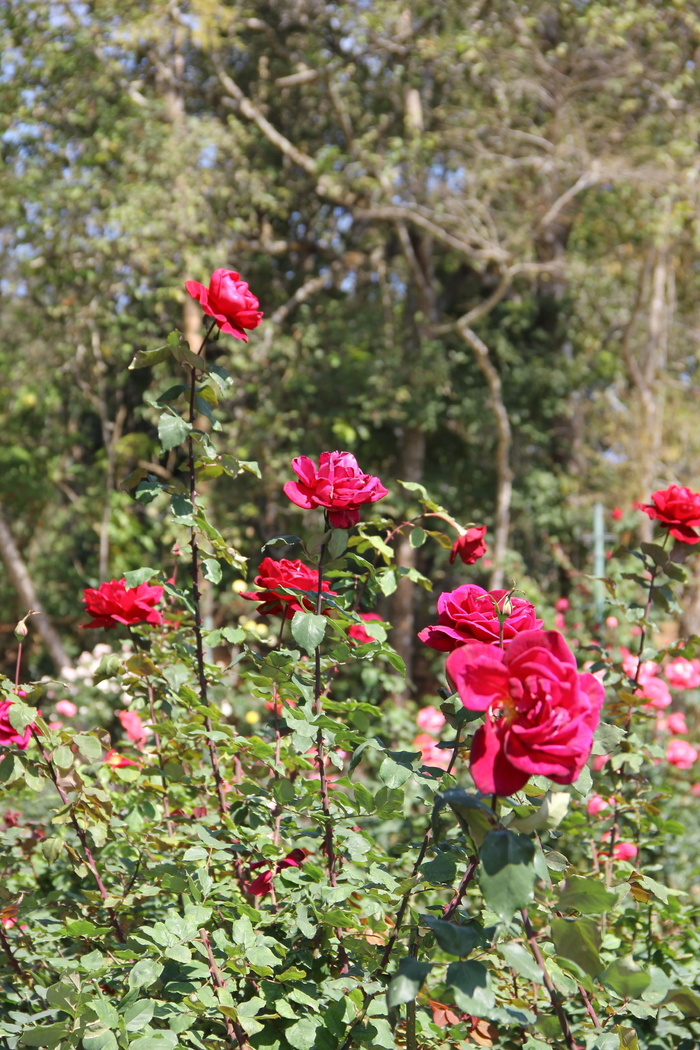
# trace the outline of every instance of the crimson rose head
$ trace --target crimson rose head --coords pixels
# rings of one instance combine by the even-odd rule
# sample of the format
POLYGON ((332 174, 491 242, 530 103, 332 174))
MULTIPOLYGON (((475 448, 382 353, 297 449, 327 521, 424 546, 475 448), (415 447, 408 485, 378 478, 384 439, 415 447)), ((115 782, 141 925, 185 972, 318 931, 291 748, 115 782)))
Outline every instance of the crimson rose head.
MULTIPOLYGON (((250 600, 262 602, 258 612, 264 615, 279 614, 291 619, 296 611, 312 611, 315 607, 315 601, 306 596, 284 592, 284 588, 317 593, 318 583, 318 572, 297 559, 293 560, 281 559, 277 561, 268 556, 261 563, 254 584, 259 590, 248 592, 240 592, 240 597, 250 600)), ((328 582, 324 579, 322 585, 323 592, 333 596, 337 593, 332 591, 328 582)))
POLYGON ((485 526, 475 526, 468 529, 455 541, 450 554, 450 564, 454 563, 458 555, 465 564, 473 564, 486 553, 487 549, 484 539, 487 530, 485 526))
POLYGON ((127 589, 125 578, 103 582, 97 589, 85 588, 83 600, 87 613, 94 618, 82 627, 87 628, 112 627, 118 624, 133 625, 144 622, 157 625, 163 622, 161 613, 154 608, 163 599, 164 587, 143 584, 127 589))
POLYGON ((657 520, 670 531, 671 536, 684 543, 693 544, 700 542, 700 534, 697 530, 700 525, 700 495, 686 487, 673 484, 664 490, 658 490, 652 494, 650 504, 640 504, 639 508, 651 518, 657 520))
POLYGON ((211 316, 222 331, 246 342, 248 337, 244 329, 252 330, 261 323, 264 314, 259 311, 259 300, 250 292, 247 282, 240 279, 239 273, 221 268, 212 273, 208 289, 197 281, 187 281, 185 285, 187 292, 200 303, 205 314, 211 316))
POLYGON ((345 451, 321 452, 318 466, 307 456, 296 457, 292 462, 292 467, 300 480, 284 484, 284 492, 293 503, 304 509, 322 507, 328 510, 328 518, 331 525, 338 528, 349 528, 357 524, 360 518, 359 509, 362 505, 374 502, 386 496, 388 491, 377 477, 363 473, 353 455, 345 451))
POLYGON ((510 611, 502 626, 503 646, 508 645, 520 632, 536 630, 542 626, 543 621, 536 617, 534 606, 528 601, 514 596, 502 589, 487 591, 478 585, 467 584, 440 595, 437 603, 438 623, 427 627, 417 635, 429 647, 445 652, 451 651, 467 643, 476 642, 498 645, 501 640, 501 626, 499 622, 499 611, 505 607, 506 600, 510 600, 510 611))
POLYGON ((592 674, 578 671, 575 657, 560 634, 555 631, 527 631, 518 635, 506 649, 478 643, 460 647, 447 657, 446 670, 466 709, 485 712, 485 724, 475 732, 470 755, 470 770, 477 788, 485 794, 509 795, 521 789, 532 775, 544 775, 559 784, 573 783, 578 777, 590 754, 604 696, 604 688, 592 674))
POLYGON ((28 726, 21 732, 18 731, 13 727, 9 717, 9 712, 12 705, 13 701, 8 699, 0 702, 0 747, 15 746, 22 750, 26 750, 30 742, 31 736, 32 725, 28 726))

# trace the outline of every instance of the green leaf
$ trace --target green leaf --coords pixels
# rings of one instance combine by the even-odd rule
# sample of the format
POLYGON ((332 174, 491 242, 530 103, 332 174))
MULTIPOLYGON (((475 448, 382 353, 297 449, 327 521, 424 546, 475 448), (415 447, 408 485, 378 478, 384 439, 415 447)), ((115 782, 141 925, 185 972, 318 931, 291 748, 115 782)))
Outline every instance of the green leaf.
POLYGON ((116 677, 121 671, 121 658, 114 653, 103 656, 93 676, 93 680, 94 684, 116 677))
POLYGON ((607 987, 611 989, 624 999, 636 999, 651 985, 651 976, 636 963, 632 956, 625 956, 613 961, 600 976, 600 981, 607 987))
POLYGON ((54 1024, 37 1026, 22 1033, 19 1041, 21 1046, 39 1047, 43 1050, 51 1050, 59 1044, 61 1040, 68 1037, 70 1029, 67 1022, 59 1022, 54 1024))
POLYGON ((389 788, 400 788, 412 776, 413 770, 408 766, 402 763, 396 762, 391 756, 387 755, 383 760, 380 766, 378 774, 381 781, 389 788))
POLYGON ((137 1000, 124 1011, 124 1022, 127 1031, 134 1032, 141 1030, 150 1022, 154 1014, 155 1004, 154 1000, 137 1000))
POLYGON ((84 1050, 118 1050, 118 1044, 115 1035, 100 1021, 90 1023, 85 1030, 82 1037, 81 1044, 84 1050))
POLYGON ((145 987, 149 987, 157 981, 163 969, 163 964, 155 960, 145 958, 138 961, 132 968, 128 977, 128 983, 130 988, 135 989, 145 987))
POLYGON ((324 616, 309 612, 297 611, 294 615, 291 624, 292 634, 295 640, 309 655, 313 654, 324 638, 327 622, 324 616))
POLYGON ((327 550, 330 560, 334 560, 338 558, 343 554, 347 547, 348 535, 348 530, 332 528, 327 546, 327 550))
POLYGON ((456 857, 451 853, 439 852, 433 859, 424 862, 421 866, 420 870, 424 877, 431 883, 444 884, 452 884, 455 878, 457 869, 456 857))
POLYGON ((158 434, 163 451, 168 451, 180 445, 190 433, 192 430, 192 426, 179 416, 167 412, 162 415, 158 422, 158 434))
POLYGON ((419 992, 426 977, 432 968, 430 963, 422 963, 411 957, 407 957, 399 961, 396 973, 388 986, 386 996, 387 1008, 392 1009, 402 1004, 414 1001, 419 992))
POLYGON ((134 370, 155 365, 168 358, 171 352, 169 345, 165 345, 151 350, 137 350, 132 360, 128 366, 129 370, 134 370))
POLYGON ((148 567, 144 567, 128 572, 124 572, 125 586, 127 590, 132 589, 140 585, 148 582, 155 576, 159 574, 159 570, 148 567))
POLYGON ((409 543, 412 548, 419 548, 426 542, 426 533, 421 527, 415 527, 410 534, 409 539, 409 543))
POLYGON ((509 826, 519 831, 528 833, 537 830, 545 829, 550 830, 556 828, 564 818, 568 810, 571 798, 567 792, 556 791, 549 789, 538 809, 528 817, 512 819, 509 826))
POLYGON ((303 1017, 284 1031, 285 1037, 289 1045, 295 1050, 311 1050, 315 1043, 317 1030, 321 1022, 320 1018, 303 1017))
POLYGON ((64 846, 64 840, 58 837, 51 837, 45 839, 41 842, 40 847, 42 854, 49 865, 54 865, 64 846))
POLYGON ((591 976, 595 978, 603 968, 599 955, 600 939, 600 934, 596 925, 592 920, 584 918, 574 919, 554 918, 551 922, 552 937, 558 954, 565 958, 573 961, 591 976))
POLYGON ((490 985, 488 971, 482 963, 472 960, 451 963, 448 967, 445 979, 447 986, 452 989, 457 1007, 470 1014, 479 1017, 488 1017, 488 1013, 495 1005, 495 997, 490 985))
POLYGON ((664 566, 669 560, 670 554, 661 545, 647 542, 641 542, 640 547, 641 551, 649 557, 658 566, 664 566))
POLYGON ((480 851, 481 860, 479 882, 487 904, 501 919, 508 920, 519 910, 525 907, 532 898, 535 878, 534 862, 535 848, 530 838, 507 831, 497 830, 487 833, 480 851))
POLYGON ((101 758, 103 749, 100 741, 93 734, 87 733, 80 733, 75 735, 74 742, 88 761, 96 761, 101 758))
POLYGON ((561 910, 574 909, 585 915, 599 915, 609 911, 617 899, 615 894, 607 890, 602 883, 595 880, 591 877, 574 876, 567 877, 563 890, 559 891, 559 906, 561 910))
POLYGON ((521 944, 515 942, 498 944, 497 949, 509 966, 518 974, 528 980, 537 983, 543 983, 544 978, 542 971, 535 961, 530 951, 521 944))
POLYGON ((22 733, 29 725, 33 724, 38 714, 37 709, 26 705, 19 701, 12 702, 7 712, 11 725, 18 733, 22 733))
POLYGON ((221 583, 222 575, 222 569, 218 560, 210 558, 205 558, 202 562, 202 568, 204 577, 215 584, 221 583))
POLYGON ((673 1003, 677 1005, 685 1017, 690 1018, 695 1018, 700 1017, 700 996, 694 991, 687 987, 682 987, 669 992, 663 1000, 664 1004, 669 1003, 673 1003))
POLYGON ((129 1042, 129 1050, 174 1050, 178 1045, 178 1036, 175 1032, 163 1030, 150 1034, 129 1042))
POLYGON ((60 769, 68 769, 72 766, 74 759, 73 752, 69 746, 61 745, 55 749, 52 756, 54 764, 60 769))
POLYGON ((424 914, 420 920, 433 931, 437 942, 442 950, 449 954, 461 957, 468 955, 483 939, 483 930, 477 925, 461 925, 424 914))
POLYGON ((596 730, 594 737, 594 745, 592 751, 594 755, 610 754, 625 735, 625 730, 616 726, 604 722, 600 722, 596 730))

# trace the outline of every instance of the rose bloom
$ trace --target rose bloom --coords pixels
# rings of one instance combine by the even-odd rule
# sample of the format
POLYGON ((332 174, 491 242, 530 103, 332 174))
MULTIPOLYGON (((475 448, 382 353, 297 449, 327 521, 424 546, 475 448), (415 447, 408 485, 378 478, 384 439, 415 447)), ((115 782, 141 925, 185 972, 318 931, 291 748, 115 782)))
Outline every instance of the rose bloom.
POLYGON ((359 509, 362 505, 374 502, 386 496, 388 491, 377 477, 362 472, 354 456, 347 452, 335 451, 320 453, 318 469, 309 457, 301 456, 294 459, 291 464, 300 481, 286 482, 283 491, 293 503, 305 509, 322 507, 328 510, 328 518, 331 525, 338 528, 350 528, 359 522, 359 509))
POLYGON ((104 764, 111 766, 113 768, 121 768, 129 766, 139 766, 138 762, 129 759, 121 755, 115 749, 109 749, 105 755, 104 760, 104 764))
MULTIPOLYGON (((279 614, 291 619, 296 611, 312 611, 315 607, 315 600, 305 596, 287 593, 279 588, 297 589, 316 593, 318 585, 318 573, 316 569, 306 566, 302 561, 282 559, 276 561, 268 556, 261 563, 254 584, 259 590, 248 592, 240 592, 240 597, 250 600, 263 602, 258 611, 262 615, 279 614)), ((328 582, 323 580, 322 591, 333 596, 337 593, 332 591, 328 582)))
POLYGON ((511 596, 507 590, 487 591, 477 585, 467 583, 452 591, 441 594, 437 601, 438 623, 427 627, 417 635, 429 647, 445 652, 451 651, 468 642, 482 642, 498 645, 500 641, 500 628, 497 612, 508 599, 512 609, 503 624, 503 644, 508 645, 521 632, 534 630, 542 626, 543 621, 536 618, 534 606, 526 600, 511 596))
POLYGON ((639 687, 643 696, 649 702, 644 706, 661 710, 671 705, 672 699, 669 689, 665 682, 661 678, 651 677, 642 682, 642 676, 640 675, 639 687))
POLYGON ((563 613, 569 610, 570 606, 569 599, 565 597, 561 597, 554 603, 554 607, 557 612, 563 613))
POLYGON ((618 842, 615 846, 613 852, 613 859, 628 861, 634 859, 638 854, 638 847, 632 843, 626 842, 618 842))
POLYGON ((651 504, 639 504, 638 507, 651 518, 657 520, 664 526, 668 528, 671 536, 684 543, 693 544, 700 542, 700 535, 696 530, 700 523, 700 495, 686 487, 673 484, 666 489, 654 492, 651 497, 651 504))
MULTIPOLYGON (((254 896, 265 896, 270 893, 273 885, 273 873, 269 868, 253 880, 243 884, 244 891, 254 896)), ((300 867, 304 861, 308 851, 304 849, 294 849, 282 860, 275 866, 275 873, 290 867, 300 867)), ((264 867, 269 862, 261 861, 250 865, 251 872, 257 868, 264 867)))
POLYGON ((620 521, 623 517, 623 512, 621 508, 615 507, 611 512, 611 516, 613 520, 620 521))
POLYGON ((680 655, 664 667, 664 674, 671 687, 677 689, 690 689, 700 687, 700 660, 696 659, 690 660, 680 655))
POLYGON ((151 731, 145 728, 139 715, 134 711, 126 710, 117 712, 117 716, 128 738, 140 748, 146 743, 147 738, 151 731))
POLYGON ((8 699, 0 702, 0 747, 15 746, 22 750, 26 750, 29 744, 31 737, 32 724, 26 727, 21 733, 14 729, 9 718, 9 712, 12 705, 13 701, 8 699))
POLYGON ((162 615, 154 607, 163 599, 164 587, 143 584, 127 589, 125 578, 103 582, 98 589, 85 588, 83 600, 87 613, 94 618, 88 623, 81 626, 85 628, 113 627, 117 624, 133 625, 145 622, 157 625, 162 624, 162 615))
POLYGON ((413 741, 413 746, 421 752, 421 759, 425 764, 446 770, 450 764, 451 754, 447 749, 438 748, 435 740, 427 733, 421 733, 416 736, 413 741))
POLYGON ((485 554, 487 549, 484 539, 487 530, 486 526, 475 526, 466 530, 455 542, 450 553, 450 563, 454 563, 458 555, 465 564, 473 564, 485 554))
MULTIPOLYGON (((359 644, 365 644, 370 642, 377 641, 366 630, 362 624, 352 624, 348 630, 348 637, 352 639, 359 644)), ((359 613, 360 618, 366 622, 370 622, 375 621, 382 622, 382 617, 372 611, 365 613, 359 613)))
POLYGON ((683 735, 688 733, 688 729, 686 721, 686 715, 682 712, 672 712, 664 719, 659 719, 659 729, 666 729, 670 732, 679 735, 683 735))
POLYGON ((438 733, 446 723, 446 719, 442 712, 434 707, 430 706, 426 706, 419 711, 416 720, 418 727, 428 733, 438 733))
POLYGON ((212 273, 208 289, 197 281, 187 281, 185 285, 187 292, 200 303, 205 314, 214 318, 219 329, 247 343, 248 339, 245 329, 253 330, 262 322, 263 314, 259 310, 259 301, 250 291, 247 283, 241 279, 239 273, 221 268, 212 273))
POLYGON ((446 669, 466 709, 485 712, 486 721, 474 734, 470 758, 471 773, 478 790, 488 794, 509 795, 521 789, 532 775, 543 775, 562 785, 576 781, 589 756, 604 697, 604 689, 591 673, 578 671, 575 658, 561 635, 553 631, 527 631, 518 635, 506 649, 480 643, 462 646, 448 655, 446 669))
POLYGON ((594 794, 588 801, 586 807, 587 813, 592 816, 598 815, 602 811, 609 808, 610 803, 598 794, 594 794))
POLYGON ((56 712, 66 717, 74 717, 77 713, 78 709, 76 704, 66 699, 62 699, 56 705, 56 712))
POLYGON ((679 769, 683 770, 690 769, 694 764, 698 758, 698 751, 688 741, 677 739, 672 739, 669 743, 666 750, 666 758, 669 763, 679 769))

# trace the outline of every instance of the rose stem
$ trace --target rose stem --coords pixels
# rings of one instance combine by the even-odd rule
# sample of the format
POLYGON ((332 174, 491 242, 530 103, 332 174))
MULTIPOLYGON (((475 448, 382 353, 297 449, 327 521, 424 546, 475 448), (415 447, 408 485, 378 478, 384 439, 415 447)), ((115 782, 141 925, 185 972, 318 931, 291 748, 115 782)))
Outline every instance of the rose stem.
MULTIPOLYGON (((70 821, 77 835, 82 846, 85 863, 95 879, 102 899, 106 900, 109 895, 100 875, 96 863, 89 847, 85 833, 79 824, 71 806, 69 798, 60 783, 53 761, 45 749, 35 727, 31 725, 31 732, 38 746, 52 781, 64 805, 70 808, 70 821)), ((126 941, 117 915, 113 908, 108 907, 107 911, 116 934, 117 938, 122 944, 126 941)))
POLYGON ((545 986, 549 995, 552 1006, 557 1016, 568 1050, 577 1050, 569 1024, 558 995, 548 971, 536 938, 536 933, 531 923, 527 909, 521 909, 521 915, 525 929, 527 940, 536 962, 542 972, 545 986))
POLYGON ((2 946, 3 950, 7 956, 11 966, 16 973, 20 976, 24 976, 24 971, 15 956, 8 940, 1 925, 0 926, 0 943, 2 946))
MULTIPOLYGON (((201 703, 205 708, 208 704, 208 696, 207 681, 204 663, 204 652, 199 582, 197 530, 193 524, 190 534, 192 587, 195 622, 196 656, 201 703)), ((212 767, 215 779, 220 812, 223 816, 228 808, 220 768, 218 751, 210 735, 207 742, 212 767)), ((194 445, 191 429, 188 438, 188 462, 192 516, 196 514, 197 504, 194 445)), ((197 369, 190 365, 189 424, 193 428, 195 420, 195 404, 197 369)), ((206 331, 197 354, 200 355, 216 323, 214 319, 206 331)), ((213 726, 208 714, 205 718, 205 724, 208 734, 212 734, 213 726)))
MULTIPOLYGON (((156 729, 154 729, 154 740, 156 748, 163 789, 163 810, 167 825, 169 837, 174 835, 174 825, 170 818, 167 782, 164 770, 164 765, 161 748, 160 738, 156 729)), ((157 723, 154 701, 154 692, 153 687, 149 679, 146 679, 150 710, 151 720, 155 726, 157 723)))
MULTIPOLYGON (((327 859, 329 882, 334 888, 337 884, 336 865, 336 860, 333 837, 333 832, 327 781, 324 760, 324 746, 323 731, 320 726, 317 733, 316 748, 316 759, 319 769, 321 803, 324 816, 324 848, 327 859)), ((319 644, 315 650, 314 701, 314 714, 318 717, 323 713, 322 698, 321 667, 321 649, 319 644)), ((323 566, 328 542, 324 540, 321 546, 319 557, 317 590, 315 610, 316 615, 321 615, 322 605, 323 573, 323 566)))
MULTIPOLYGON (((217 990, 225 988, 225 982, 214 957, 206 928, 200 928, 200 938, 206 950, 209 962, 210 973, 212 977, 212 982, 217 990)), ((245 1032, 240 1025, 233 1021, 229 1018, 225 1016, 225 1023, 227 1032, 231 1046, 235 1048, 245 1046, 247 1042, 247 1037, 245 1032)))

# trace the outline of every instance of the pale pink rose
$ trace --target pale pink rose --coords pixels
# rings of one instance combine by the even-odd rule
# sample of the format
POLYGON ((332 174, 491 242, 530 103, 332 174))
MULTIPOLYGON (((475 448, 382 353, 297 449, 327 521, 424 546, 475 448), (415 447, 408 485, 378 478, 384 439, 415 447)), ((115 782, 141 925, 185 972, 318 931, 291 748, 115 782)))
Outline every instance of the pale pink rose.
POLYGON ((592 760, 592 767, 595 772, 602 770, 605 765, 610 757, 607 753, 606 755, 602 755, 594 756, 592 760))
MULTIPOLYGON (((630 678, 634 679, 636 675, 638 663, 638 656, 632 653, 624 647, 621 647, 622 661, 623 670, 630 678)), ((654 677, 659 674, 660 668, 658 664, 653 661, 649 660, 642 663, 639 674, 638 680, 640 684, 652 677, 654 677)))
POLYGON ((118 718, 127 736, 137 747, 141 748, 145 743, 151 731, 145 728, 139 715, 133 711, 128 710, 118 712, 118 718))
POLYGON ((648 700, 646 707, 658 709, 664 709, 672 704, 672 698, 670 692, 666 684, 662 679, 651 677, 642 682, 640 677, 639 687, 644 698, 648 700))
POLYGON ((69 700, 63 699, 56 704, 56 712, 66 717, 74 717, 77 713, 78 709, 76 704, 69 700))
POLYGON ((677 768, 683 770, 691 768, 698 758, 698 751, 687 741, 678 739, 674 739, 669 742, 666 751, 666 760, 677 768))
POLYGON ((50 721, 48 724, 48 728, 53 731, 62 728, 64 722, 58 721, 50 721))
POLYGON ((636 845, 628 842, 618 842, 615 846, 613 852, 614 859, 627 861, 635 858, 638 854, 638 849, 636 845))
POLYGON ((686 718, 684 712, 673 712, 666 717, 665 721, 666 725, 665 726, 671 733, 679 735, 684 735, 688 733, 688 728, 686 722, 686 718))
POLYGON ((570 603, 567 597, 560 597, 555 603, 554 607, 556 611, 562 613, 566 612, 570 607, 570 603))
POLYGON ((613 629, 618 627, 619 623, 618 619, 614 616, 608 616, 605 621, 606 627, 613 629))
POLYGON ((700 797, 700 783, 696 783, 691 786, 690 791, 691 795, 695 797, 700 797))
POLYGON ((450 750, 438 748, 436 743, 432 737, 426 733, 422 733, 417 735, 413 741, 413 747, 421 751, 421 759, 426 765, 435 766, 442 769, 447 769, 450 763, 451 757, 450 750))
POLYGON ((679 690, 697 688, 700 684, 700 660, 695 659, 691 661, 683 657, 677 657, 665 667, 664 672, 667 680, 672 687, 679 690))
POLYGON ((566 623, 564 615, 561 613, 556 613, 554 620, 556 629, 562 631, 566 629, 566 623))
POLYGON ((609 808, 609 802, 605 800, 602 796, 594 793, 588 801, 586 807, 587 813, 592 816, 599 814, 602 811, 609 808))
POLYGON ((427 706, 419 711, 416 720, 418 727, 428 733, 439 733, 446 721, 445 716, 437 709, 431 706, 427 706))

